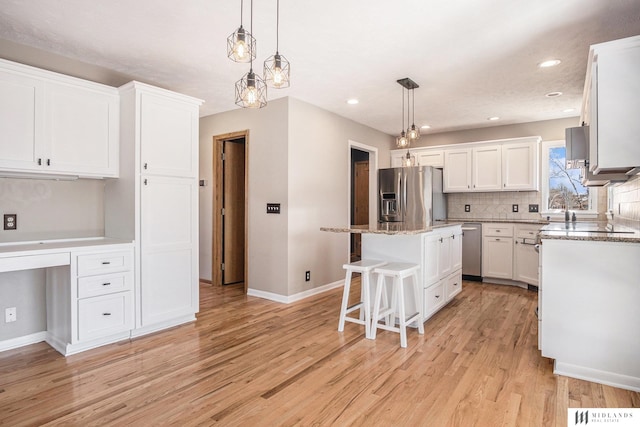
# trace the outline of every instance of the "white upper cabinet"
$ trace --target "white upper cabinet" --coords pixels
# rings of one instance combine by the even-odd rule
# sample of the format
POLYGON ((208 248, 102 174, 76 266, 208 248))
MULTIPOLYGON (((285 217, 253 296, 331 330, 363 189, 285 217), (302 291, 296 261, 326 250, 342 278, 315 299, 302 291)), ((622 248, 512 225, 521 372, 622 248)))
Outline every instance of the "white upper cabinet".
POLYGON ((501 191, 502 184, 501 145, 485 145, 472 148, 472 154, 473 164, 472 168, 473 174, 472 185, 474 191, 501 191))
POLYGON ((458 147, 444 150, 444 192, 478 192, 501 191, 537 191, 539 186, 539 149, 540 137, 517 138, 509 140, 491 141, 460 144, 458 147))
POLYGON ((193 103, 177 101, 166 96, 161 96, 150 93, 142 93, 140 101, 141 105, 141 150, 142 172, 146 174, 186 177, 196 177, 197 167, 197 151, 199 107, 193 103))
POLYGON ((538 170, 539 172, 539 144, 534 140, 529 142, 506 144, 502 145, 502 174, 503 190, 511 191, 516 190, 522 190, 537 191, 539 187, 538 170))
POLYGON ((415 154, 417 163, 417 165, 422 166, 430 166, 438 168, 444 168, 444 150, 416 150, 415 154))
POLYGON ((46 173, 60 172, 85 176, 118 177, 119 109, 119 99, 116 91, 93 90, 88 88, 66 84, 48 83, 46 87, 45 106, 45 139, 48 150, 46 158, 46 173))
POLYGON ((119 101, 117 89, 0 59, 0 175, 38 174, 69 175, 97 178, 118 176, 119 123, 119 101))
POLYGON ((640 109, 640 85, 638 77, 640 73, 640 36, 628 38, 592 46, 590 52, 583 101, 582 121, 589 125, 589 169, 596 174, 602 172, 624 172, 640 165, 640 145, 636 142, 640 131, 640 121, 637 116, 640 109))
POLYGON ((472 149, 466 148, 464 149, 457 149, 445 150, 444 157, 443 192, 464 192, 471 191, 472 179, 472 149))
POLYGON ((30 170, 37 169, 37 159, 42 151, 42 136, 44 85, 41 80, 29 76, 6 71, 0 68, 0 170, 30 170))

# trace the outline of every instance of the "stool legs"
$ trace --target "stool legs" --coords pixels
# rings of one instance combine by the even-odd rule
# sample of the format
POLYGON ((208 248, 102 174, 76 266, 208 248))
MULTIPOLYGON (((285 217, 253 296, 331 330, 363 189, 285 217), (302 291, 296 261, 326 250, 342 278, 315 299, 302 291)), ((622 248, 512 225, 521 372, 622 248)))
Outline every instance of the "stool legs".
POLYGON ((341 307, 339 320, 338 331, 341 332, 344 330, 345 320, 347 313, 347 307, 349 298, 351 281, 352 279, 352 271, 347 270, 343 292, 342 302, 341 307))

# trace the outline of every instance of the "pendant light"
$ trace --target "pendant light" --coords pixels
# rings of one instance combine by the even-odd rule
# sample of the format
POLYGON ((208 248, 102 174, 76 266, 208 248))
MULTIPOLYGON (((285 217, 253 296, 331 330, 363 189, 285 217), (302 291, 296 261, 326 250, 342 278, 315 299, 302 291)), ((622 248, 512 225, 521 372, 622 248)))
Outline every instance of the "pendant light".
POLYGON ((235 62, 244 62, 244 63, 252 61, 256 56, 256 42, 254 37, 244 29, 242 24, 243 12, 243 0, 241 0, 241 23, 239 28, 227 38, 227 56, 235 62))
POLYGON ((404 130, 404 96, 405 90, 403 87, 402 94, 402 130, 400 135, 396 139, 396 146, 399 148, 408 148, 409 144, 409 141, 404 130))
POLYGON ((276 38, 276 53, 264 61, 264 79, 267 85, 276 88, 286 88, 290 86, 290 65, 287 59, 279 53, 279 0, 277 0, 277 15, 276 38))
POLYGON ((410 130, 408 130, 407 135, 410 141, 412 142, 418 140, 420 137, 420 132, 418 128, 416 128, 415 123, 415 98, 414 89, 416 88, 412 88, 411 91, 412 98, 413 102, 412 115, 412 124, 410 130))
MULTIPOLYGON (((251 58, 249 72, 236 82, 236 105, 237 105, 243 108, 261 108, 267 105, 267 87, 261 77, 253 72, 253 58, 251 58)), ((253 32, 253 0, 251 0, 251 32, 253 32)))
POLYGON ((416 159, 415 155, 411 155, 410 151, 408 149, 406 155, 402 160, 402 166, 408 167, 415 166, 416 164, 416 159))

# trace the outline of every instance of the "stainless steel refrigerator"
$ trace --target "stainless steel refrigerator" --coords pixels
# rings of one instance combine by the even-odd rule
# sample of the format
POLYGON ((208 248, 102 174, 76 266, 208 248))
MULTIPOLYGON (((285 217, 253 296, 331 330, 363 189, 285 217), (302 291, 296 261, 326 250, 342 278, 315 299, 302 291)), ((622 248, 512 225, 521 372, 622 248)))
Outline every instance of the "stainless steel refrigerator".
POLYGON ((446 196, 443 192, 442 170, 428 166, 407 167, 382 169, 378 170, 379 201, 378 218, 379 222, 401 222, 414 225, 432 225, 434 221, 445 220, 447 215, 447 203, 446 196))

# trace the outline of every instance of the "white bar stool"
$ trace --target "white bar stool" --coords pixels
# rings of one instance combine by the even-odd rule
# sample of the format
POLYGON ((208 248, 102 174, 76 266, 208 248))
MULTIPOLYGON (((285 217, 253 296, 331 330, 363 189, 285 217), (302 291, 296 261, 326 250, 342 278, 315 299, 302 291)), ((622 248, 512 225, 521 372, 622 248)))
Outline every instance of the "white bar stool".
POLYGON ((371 329, 371 339, 375 339, 378 328, 400 333, 400 344, 403 348, 407 347, 407 343, 406 326, 416 321, 419 334, 424 334, 424 329, 418 275, 419 265, 410 263, 393 262, 374 269, 373 274, 379 274, 375 291, 374 308, 371 329), (407 317, 405 311, 404 284, 404 278, 412 277, 412 283, 414 290, 414 299, 416 303, 416 312, 407 317), (386 277, 393 278, 392 300, 390 305, 383 301, 383 294, 387 294, 386 287, 386 277), (395 327, 395 314, 398 313, 399 327, 395 327), (385 325, 378 323, 383 317, 385 321, 385 325))
POLYGON ((371 275, 373 270, 386 264, 385 261, 364 259, 359 261, 346 264, 342 267, 346 270, 346 274, 339 320, 338 331, 343 332, 345 321, 361 324, 365 326, 365 337, 370 337, 371 317, 371 306, 370 291, 371 275), (353 273, 361 273, 361 294, 359 302, 351 306, 347 307, 349 298, 351 282, 353 273), (346 315, 356 310, 360 310, 359 318, 350 317, 346 315))

